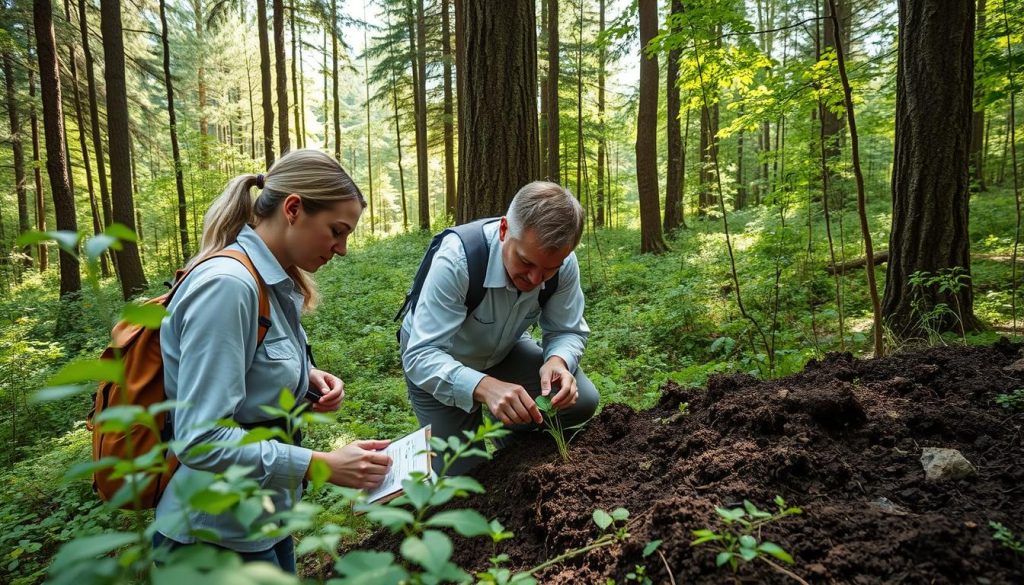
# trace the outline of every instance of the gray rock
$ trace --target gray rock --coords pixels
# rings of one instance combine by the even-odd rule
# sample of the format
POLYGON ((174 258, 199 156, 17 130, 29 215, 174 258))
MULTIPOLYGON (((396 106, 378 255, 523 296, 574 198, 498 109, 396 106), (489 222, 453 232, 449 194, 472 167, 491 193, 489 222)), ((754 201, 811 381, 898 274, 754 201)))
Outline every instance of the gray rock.
POLYGON ((927 481, 940 481, 961 479, 976 473, 975 467, 958 451, 953 449, 926 447, 922 451, 922 455, 920 460, 925 472, 927 481))

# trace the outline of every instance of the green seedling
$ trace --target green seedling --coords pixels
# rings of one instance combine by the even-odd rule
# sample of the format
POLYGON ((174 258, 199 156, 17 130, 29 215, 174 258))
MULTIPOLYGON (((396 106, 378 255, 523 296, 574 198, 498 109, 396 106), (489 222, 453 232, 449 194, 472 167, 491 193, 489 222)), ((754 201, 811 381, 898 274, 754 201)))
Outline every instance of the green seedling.
POLYGON ((546 427, 545 431, 554 438, 561 459, 566 462, 571 459, 568 446, 575 436, 584 427, 585 422, 571 427, 563 428, 560 418, 557 415, 557 410, 552 403, 550 398, 546 396, 539 396, 535 402, 543 416, 544 423, 546 427), (570 436, 566 437, 567 432, 571 432, 570 436))
POLYGON ((1024 388, 1019 388, 1008 394, 1000 394, 995 397, 995 402, 1004 408, 1011 410, 1024 410, 1024 388))
POLYGON ((697 546, 710 543, 719 551, 716 557, 716 565, 720 567, 727 564, 735 574, 741 564, 760 559, 782 573, 800 580, 795 575, 771 561, 768 557, 772 557, 788 564, 794 564, 794 558, 778 545, 769 541, 760 541, 760 532, 762 527, 786 517, 803 513, 800 508, 788 507, 782 497, 777 495, 774 501, 778 509, 774 514, 760 510, 748 500, 743 500, 743 506, 729 509, 716 506, 715 509, 725 526, 721 532, 716 532, 709 529, 694 530, 691 546, 697 546))
POLYGON ((993 539, 1017 554, 1024 554, 1024 542, 1017 540, 1013 532, 1011 531, 1002 524, 998 522, 990 521, 989 526, 994 530, 993 539))

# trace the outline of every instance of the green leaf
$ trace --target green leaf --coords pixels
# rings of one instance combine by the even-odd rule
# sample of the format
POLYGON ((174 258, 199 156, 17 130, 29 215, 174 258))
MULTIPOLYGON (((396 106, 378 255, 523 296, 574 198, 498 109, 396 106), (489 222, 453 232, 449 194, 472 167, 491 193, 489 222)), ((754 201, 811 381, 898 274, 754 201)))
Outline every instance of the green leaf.
POLYGON ((227 510, 240 501, 240 496, 236 493, 222 493, 209 490, 203 490, 193 495, 189 500, 190 506, 200 511, 212 514, 219 514, 227 510))
POLYGON ((425 530, 421 538, 415 536, 406 538, 399 549, 403 557, 410 561, 418 564, 431 573, 439 573, 443 571, 452 553, 452 544, 449 538, 441 532, 434 530, 425 530))
POLYGON ((256 427, 246 431, 245 435, 237 444, 237 446, 242 446, 276 438, 280 439, 284 442, 290 442, 290 438, 286 435, 284 431, 278 428, 256 427))
POLYGON ((43 388, 31 395, 29 400, 33 403, 55 401, 93 390, 95 387, 91 385, 70 384, 66 385, 50 386, 43 388))
POLYGON ((443 477, 438 483, 439 487, 450 487, 462 491, 479 494, 485 493, 485 489, 476 479, 466 476, 443 477))
POLYGON ((121 243, 115 238, 107 234, 102 233, 92 237, 87 241, 83 249, 88 260, 94 261, 100 258, 104 252, 111 248, 119 251, 122 247, 121 243))
POLYGON ((427 504, 433 494, 433 489, 431 485, 411 480, 404 480, 402 484, 405 494, 416 510, 422 510, 427 504))
POLYGON ((279 405, 283 411, 291 411, 295 405, 295 397, 293 393, 286 388, 281 390, 279 397, 279 405))
POLYGON ((595 509, 592 515, 594 523, 603 531, 610 526, 613 520, 609 514, 603 510, 599 509, 595 509))
POLYGON ((473 537, 491 535, 491 529, 488 520, 481 514, 475 510, 469 509, 440 512, 427 520, 426 525, 434 527, 448 527, 453 529, 459 534, 466 537, 473 537))
POLYGON ((328 465, 322 460, 316 459, 311 462, 310 467, 310 477, 313 491, 317 490, 326 483, 330 476, 330 470, 328 465))
POLYGON ((29 230, 19 235, 15 240, 16 246, 23 247, 38 244, 42 242, 49 241, 53 239, 48 233, 34 230, 29 230))
POLYGON ((394 564, 394 555, 389 552, 365 551, 353 551, 340 558, 335 564, 335 568, 344 578, 340 580, 330 580, 328 584, 347 585, 397 585, 402 581, 408 579, 408 573, 401 567, 394 564))
POLYGON ((75 361, 65 366, 47 382, 48 386, 66 385, 89 381, 111 381, 118 382, 123 379, 124 371, 123 363, 118 360, 109 360, 95 359, 93 360, 83 360, 75 361))
POLYGON ((170 314, 163 306, 157 303, 149 303, 141 304, 127 303, 122 310, 122 319, 130 323, 140 325, 147 329, 159 329, 163 318, 170 314))
POLYGON ((46 233, 58 244, 58 246, 65 251, 73 254, 76 250, 81 236, 76 232, 63 230, 58 231, 51 231, 46 233))
POLYGON ((618 507, 611 512, 611 516, 613 520, 620 522, 627 520, 629 516, 629 512, 626 508, 618 507))
POLYGON ((551 399, 547 396, 538 396, 535 400, 536 405, 541 412, 546 414, 551 413, 554 409, 551 399))
POLYGON ((95 461, 86 461, 77 463, 69 468, 65 473, 63 480, 68 482, 92 476, 98 470, 112 467, 120 460, 116 457, 105 457, 95 461))
POLYGON ((752 536, 748 534, 745 534, 740 536, 739 540, 740 546, 745 548, 754 549, 757 547, 757 543, 756 539, 752 536))
POLYGON ((758 550, 768 554, 780 560, 789 564, 794 564, 794 560, 792 556, 776 544, 771 542, 765 541, 758 546, 758 550))
POLYGON ((659 539, 658 540, 654 540, 648 543, 643 550, 642 556, 645 558, 649 556, 658 549, 661 544, 662 544, 663 540, 659 539))
POLYGON ((137 241, 137 237, 134 231, 123 224, 119 223, 113 223, 105 229, 103 233, 118 239, 118 240, 135 242, 137 241))
POLYGON ((411 512, 405 509, 389 506, 371 505, 367 511, 367 517, 372 521, 380 524, 394 531, 401 529, 414 523, 415 519, 411 512))
POLYGON ((729 562, 733 559, 735 553, 724 551, 719 553, 716 557, 716 566, 720 567, 729 562))
POLYGON ((772 514, 759 510, 754 504, 747 500, 743 500, 743 504, 744 508, 751 518, 757 519, 770 518, 772 514))
MULTIPOLYGON (((440 506, 448 502, 457 494, 457 490, 455 488, 447 487, 435 487, 434 492, 429 501, 428 504, 432 506, 440 506)), ((421 481, 415 479, 413 481, 421 481)))
POLYGON ((62 546, 55 557, 50 567, 51 574, 59 574, 77 563, 97 558, 125 545, 135 542, 138 538, 137 534, 124 532, 115 532, 83 537, 78 537, 62 546))
POLYGON ((752 560, 757 557, 757 550, 753 548, 749 548, 741 546, 739 550, 740 555, 743 560, 748 562, 752 560))

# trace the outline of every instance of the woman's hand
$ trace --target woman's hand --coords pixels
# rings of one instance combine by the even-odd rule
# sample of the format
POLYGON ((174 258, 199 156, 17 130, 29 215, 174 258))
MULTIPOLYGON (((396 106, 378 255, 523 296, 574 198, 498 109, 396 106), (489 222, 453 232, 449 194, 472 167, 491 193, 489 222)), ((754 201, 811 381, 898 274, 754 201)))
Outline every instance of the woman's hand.
POLYGON ((328 481, 339 486, 370 490, 379 486, 383 481, 392 463, 391 458, 381 451, 389 445, 390 441, 382 440, 360 440, 330 452, 313 452, 312 461, 322 460, 330 470, 328 481))
POLYGON ((344 384, 342 380, 330 373, 312 367, 309 372, 309 388, 316 393, 321 394, 320 399, 312 404, 312 409, 316 412, 329 412, 336 411, 340 406, 344 398, 344 384))

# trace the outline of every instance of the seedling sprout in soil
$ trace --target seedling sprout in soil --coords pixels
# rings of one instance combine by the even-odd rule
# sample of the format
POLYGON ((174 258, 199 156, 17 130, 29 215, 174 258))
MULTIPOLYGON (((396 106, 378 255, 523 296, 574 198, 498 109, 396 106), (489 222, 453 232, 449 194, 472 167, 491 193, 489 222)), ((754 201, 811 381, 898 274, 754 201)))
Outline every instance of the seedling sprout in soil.
POLYGON ((577 425, 563 429, 561 421, 557 414, 557 409, 552 403, 550 398, 546 396, 539 396, 535 402, 543 416, 544 423, 546 427, 545 431, 554 438, 560 456, 562 460, 568 462, 571 458, 569 452, 568 446, 577 433, 581 430, 586 421, 577 425), (566 438, 565 431, 573 432, 566 438))

